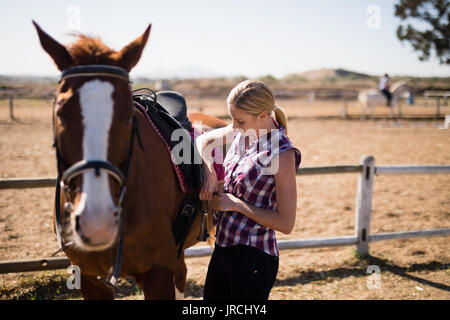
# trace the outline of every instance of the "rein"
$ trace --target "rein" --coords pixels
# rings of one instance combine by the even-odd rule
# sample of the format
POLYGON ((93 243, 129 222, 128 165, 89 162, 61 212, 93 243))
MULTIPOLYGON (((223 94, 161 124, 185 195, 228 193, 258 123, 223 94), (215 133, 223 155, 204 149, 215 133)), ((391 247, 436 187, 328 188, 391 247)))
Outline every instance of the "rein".
MULTIPOLYGON (((119 227, 119 235, 115 261, 108 274, 106 279, 99 277, 96 278, 117 289, 116 285, 120 271, 122 257, 124 230, 123 206, 126 190, 126 186, 133 149, 135 134, 137 130, 135 118, 133 117, 130 145, 127 159, 124 164, 124 170, 122 171, 110 162, 105 160, 81 160, 63 171, 63 167, 67 167, 62 157, 56 138, 56 128, 55 121, 53 118, 54 138, 54 146, 56 151, 58 174, 56 186, 55 201, 55 226, 58 242, 60 247, 53 255, 65 249, 73 244, 72 242, 65 243, 61 233, 62 227, 61 217, 60 194, 62 188, 65 201, 64 206, 64 211, 70 214, 73 210, 73 204, 70 202, 68 194, 68 185, 72 179, 80 175, 89 170, 95 170, 95 175, 99 176, 101 170, 115 179, 121 188, 120 193, 116 207, 120 218, 119 227)), ((117 78, 129 82, 128 72, 121 68, 113 66, 101 65, 79 65, 63 70, 60 81, 71 78, 82 77, 96 77, 100 76, 117 78)))

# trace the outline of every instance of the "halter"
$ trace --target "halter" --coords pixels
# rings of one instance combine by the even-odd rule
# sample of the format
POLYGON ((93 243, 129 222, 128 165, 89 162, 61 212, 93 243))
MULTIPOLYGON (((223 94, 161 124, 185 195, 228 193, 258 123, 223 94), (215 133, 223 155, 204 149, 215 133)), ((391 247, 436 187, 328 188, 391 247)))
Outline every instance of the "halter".
POLYGON ((129 78, 128 72, 124 69, 119 67, 106 65, 80 65, 74 66, 69 68, 62 71, 60 81, 65 80, 70 78, 81 77, 96 77, 100 76, 113 77, 121 79, 128 82, 129 78))
MULTIPOLYGON (((55 226, 57 238, 60 248, 53 255, 65 249, 73 244, 72 242, 65 243, 61 233, 62 228, 60 206, 60 192, 62 188, 65 200, 64 211, 70 214, 73 210, 73 205, 69 199, 67 186, 71 180, 89 170, 95 170, 95 175, 99 176, 101 170, 115 179, 121 189, 116 208, 118 212, 120 220, 119 227, 119 236, 116 257, 114 265, 110 270, 106 279, 99 277, 96 278, 117 289, 116 285, 121 265, 123 242, 124 229, 123 216, 123 204, 126 191, 126 185, 133 148, 136 125, 134 116, 129 151, 127 159, 124 164, 124 171, 122 171, 110 162, 105 160, 81 160, 63 171, 63 166, 66 167, 60 152, 56 138, 55 121, 53 121, 54 133, 54 146, 56 150, 58 173, 55 198, 55 226)), ((115 66, 101 65, 79 65, 63 70, 60 81, 72 78, 85 77, 112 77, 129 82, 128 72, 121 68, 115 66)))

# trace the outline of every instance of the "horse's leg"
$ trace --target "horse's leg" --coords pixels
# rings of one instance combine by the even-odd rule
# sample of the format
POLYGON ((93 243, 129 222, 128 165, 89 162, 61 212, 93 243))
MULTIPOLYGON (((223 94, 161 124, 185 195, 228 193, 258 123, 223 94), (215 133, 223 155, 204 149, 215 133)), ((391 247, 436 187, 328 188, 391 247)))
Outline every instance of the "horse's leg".
POLYGON ((180 300, 184 299, 185 288, 186 282, 187 270, 185 262, 184 252, 183 252, 180 257, 181 258, 177 259, 175 270, 174 280, 175 290, 175 299, 180 300))
POLYGON ((396 115, 395 117, 394 109, 396 105, 396 102, 395 104, 392 100, 391 102, 391 106, 390 108, 391 118, 395 120, 396 120, 396 115))
POLYGON ((145 300, 175 300, 174 272, 170 269, 164 266, 154 264, 149 271, 140 274, 135 276, 135 280, 138 285, 143 291, 145 300))
POLYGON ((363 112, 362 110, 361 120, 365 120, 365 114, 368 107, 368 103, 367 99, 364 103, 363 101, 363 112))
POLYGON ((100 281, 94 276, 84 274, 81 271, 81 286, 80 291, 82 295, 85 300, 114 300, 114 294, 113 289, 104 284, 100 281))

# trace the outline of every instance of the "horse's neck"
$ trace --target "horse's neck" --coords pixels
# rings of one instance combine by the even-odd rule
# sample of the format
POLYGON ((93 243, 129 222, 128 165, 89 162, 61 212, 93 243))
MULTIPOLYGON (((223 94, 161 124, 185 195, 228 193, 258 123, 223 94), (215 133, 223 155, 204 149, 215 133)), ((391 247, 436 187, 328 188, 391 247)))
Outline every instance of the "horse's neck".
POLYGON ((404 91, 405 86, 404 84, 400 84, 395 86, 395 85, 394 83, 394 88, 391 93, 392 93, 392 95, 397 97, 400 94, 404 91))
POLYGON ((179 203, 181 191, 177 184, 177 179, 173 170, 170 155, 165 148, 156 131, 148 121, 145 115, 137 110, 136 115, 139 121, 136 118, 136 131, 133 151, 133 155, 131 159, 130 178, 129 185, 126 192, 135 197, 134 201, 139 202, 152 203, 152 206, 157 207, 161 205, 154 203, 167 200, 162 200, 162 194, 175 194, 176 199, 168 199, 172 202, 179 203), (158 179, 152 179, 152 177, 158 177, 158 179))

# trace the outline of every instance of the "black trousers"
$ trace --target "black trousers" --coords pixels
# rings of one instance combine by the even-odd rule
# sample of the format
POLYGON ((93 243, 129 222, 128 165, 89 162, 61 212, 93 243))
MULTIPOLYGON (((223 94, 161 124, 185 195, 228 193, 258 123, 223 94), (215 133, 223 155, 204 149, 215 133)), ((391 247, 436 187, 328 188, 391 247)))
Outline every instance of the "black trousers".
POLYGON ((381 90, 380 90, 385 96, 387 99, 387 106, 390 106, 392 97, 391 91, 390 93, 389 90, 385 89, 381 90))
POLYGON ((257 248, 244 245, 240 245, 229 247, 221 247, 216 245, 210 261, 206 278, 204 290, 204 300, 267 300, 277 275, 279 263, 279 258, 268 254, 257 248))

